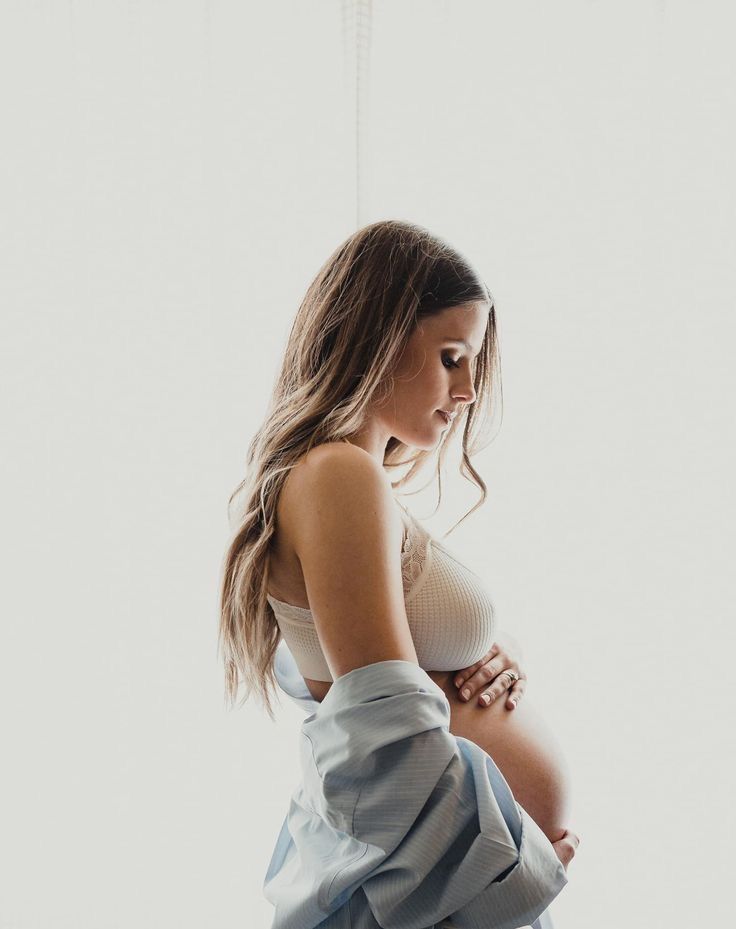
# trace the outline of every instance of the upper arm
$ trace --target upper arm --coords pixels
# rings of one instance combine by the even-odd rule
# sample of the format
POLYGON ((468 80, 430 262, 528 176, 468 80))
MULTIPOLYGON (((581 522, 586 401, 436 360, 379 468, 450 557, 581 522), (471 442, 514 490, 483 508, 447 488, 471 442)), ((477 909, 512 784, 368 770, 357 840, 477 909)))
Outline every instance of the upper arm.
POLYGON ((381 466, 364 450, 346 443, 316 447, 300 462, 293 487, 293 545, 300 561, 310 607, 324 654, 334 680, 356 668, 382 660, 399 659, 418 663, 406 615, 401 570, 401 555, 396 541, 399 516, 390 485, 381 466))

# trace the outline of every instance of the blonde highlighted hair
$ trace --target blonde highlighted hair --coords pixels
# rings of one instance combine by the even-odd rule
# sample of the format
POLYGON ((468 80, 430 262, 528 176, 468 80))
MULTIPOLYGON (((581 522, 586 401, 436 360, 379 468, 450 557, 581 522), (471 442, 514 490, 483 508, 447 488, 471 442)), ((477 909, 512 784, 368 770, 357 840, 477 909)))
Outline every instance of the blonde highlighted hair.
POLYGON ((269 555, 279 494, 291 468, 313 446, 342 439, 358 431, 370 406, 383 403, 393 390, 393 372, 418 321, 450 307, 478 301, 490 304, 488 322, 473 376, 476 398, 445 432, 437 450, 412 449, 393 436, 386 446, 384 468, 410 467, 393 485, 396 489, 410 481, 434 457, 439 502, 441 498, 441 471, 448 444, 462 427, 461 475, 481 489, 481 498, 453 529, 485 501, 488 490, 469 459, 489 443, 482 438, 495 410, 496 395, 502 401, 495 310, 492 294, 465 258, 441 239, 413 223, 389 220, 369 224, 353 234, 328 258, 309 287, 296 314, 264 421, 253 437, 247 450, 246 475, 229 497, 228 514, 236 495, 241 494, 242 512, 224 558, 221 579, 218 648, 224 659, 226 699, 231 707, 244 684, 243 702, 257 693, 273 721, 272 697, 277 687, 273 661, 281 634, 268 600, 269 555))

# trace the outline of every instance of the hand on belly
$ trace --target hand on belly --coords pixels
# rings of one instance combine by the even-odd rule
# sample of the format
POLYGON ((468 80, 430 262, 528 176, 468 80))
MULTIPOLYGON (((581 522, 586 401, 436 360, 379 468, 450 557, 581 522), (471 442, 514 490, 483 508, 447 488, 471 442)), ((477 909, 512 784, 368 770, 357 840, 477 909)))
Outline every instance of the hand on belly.
POLYGON ((566 762, 557 742, 526 693, 513 710, 506 709, 503 693, 488 707, 477 705, 477 694, 468 702, 461 701, 453 684, 453 672, 432 672, 427 673, 445 691, 451 710, 450 731, 455 735, 473 741, 491 756, 506 780, 516 800, 541 828, 551 842, 558 841, 569 827, 569 779, 566 762))

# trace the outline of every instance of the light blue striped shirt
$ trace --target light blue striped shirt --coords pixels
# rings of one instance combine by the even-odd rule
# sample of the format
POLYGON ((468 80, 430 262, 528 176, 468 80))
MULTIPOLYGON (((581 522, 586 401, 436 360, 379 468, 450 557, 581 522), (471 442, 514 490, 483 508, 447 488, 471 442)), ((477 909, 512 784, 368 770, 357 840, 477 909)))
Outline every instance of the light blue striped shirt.
POLYGON ((476 743, 449 733, 450 705, 442 689, 416 664, 401 660, 378 661, 337 678, 321 704, 312 699, 283 640, 277 652, 276 675, 283 690, 309 713, 300 730, 301 781, 293 793, 264 881, 264 895, 276 907, 272 929, 447 929, 514 929, 534 922, 567 883, 567 874, 545 834, 516 801, 495 762, 476 743))

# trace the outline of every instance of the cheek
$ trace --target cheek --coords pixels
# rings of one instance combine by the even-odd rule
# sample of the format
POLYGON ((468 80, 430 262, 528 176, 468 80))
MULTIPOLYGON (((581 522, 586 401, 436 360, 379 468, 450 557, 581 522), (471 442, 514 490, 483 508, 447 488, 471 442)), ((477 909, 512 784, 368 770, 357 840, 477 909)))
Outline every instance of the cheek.
POLYGON ((428 362, 420 374, 416 377, 416 385, 417 391, 424 400, 425 403, 440 399, 446 389, 447 379, 443 372, 445 370, 438 365, 433 365, 428 362))
POLYGON ((394 387, 394 401, 399 409, 403 408, 412 411, 419 411, 431 406, 433 403, 439 406, 447 393, 447 378, 444 367, 429 354, 425 355, 423 351, 414 351, 406 356, 398 369, 394 387))
POLYGON ((407 404, 416 407, 424 407, 430 404, 442 395, 443 383, 441 373, 433 371, 428 363, 417 373, 416 368, 413 376, 409 377, 399 385, 402 391, 401 396, 407 404))

